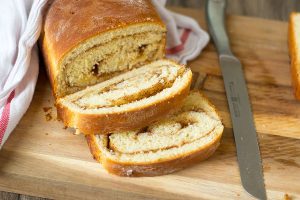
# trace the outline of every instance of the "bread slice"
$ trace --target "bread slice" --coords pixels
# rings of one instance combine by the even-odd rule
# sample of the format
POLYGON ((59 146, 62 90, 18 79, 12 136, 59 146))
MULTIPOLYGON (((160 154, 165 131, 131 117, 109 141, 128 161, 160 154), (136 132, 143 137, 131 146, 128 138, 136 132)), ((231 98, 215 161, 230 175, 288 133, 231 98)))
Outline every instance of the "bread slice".
POLYGON ((295 97, 300 100, 300 13, 293 13, 290 15, 289 28, 289 48, 291 63, 291 69, 292 85, 293 83, 295 97))
POLYGON ((64 122, 66 126, 75 128, 85 134, 108 134, 113 131, 119 131, 130 130, 142 127, 166 115, 182 105, 183 100, 188 94, 192 78, 191 70, 172 61, 166 60, 159 60, 132 71, 128 72, 96 85, 87 88, 83 90, 59 99, 57 103, 58 111, 58 115, 64 122))
POLYGON ((108 172, 121 176, 152 176, 168 174, 179 170, 198 161, 206 159, 213 154, 219 145, 221 136, 224 128, 214 106, 198 91, 192 91, 184 101, 183 107, 175 113, 157 122, 136 131, 120 132, 115 132, 108 135, 87 135, 86 138, 92 154, 97 161, 99 161, 108 172))
POLYGON ((57 0, 53 2, 45 16, 44 25, 42 31, 42 48, 55 97, 59 98, 83 89, 88 86, 101 82, 126 71, 136 68, 152 61, 160 59, 165 57, 166 28, 153 7, 150 0, 129 1, 125 0, 57 0))

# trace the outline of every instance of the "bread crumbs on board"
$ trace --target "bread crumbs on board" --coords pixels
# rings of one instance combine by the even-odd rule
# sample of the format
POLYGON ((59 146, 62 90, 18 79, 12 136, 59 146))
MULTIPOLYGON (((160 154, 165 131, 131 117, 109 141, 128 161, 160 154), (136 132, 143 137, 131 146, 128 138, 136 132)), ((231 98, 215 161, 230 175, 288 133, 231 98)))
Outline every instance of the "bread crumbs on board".
POLYGON ((49 107, 43 107, 43 110, 45 114, 45 117, 46 121, 51 121, 53 118, 51 112, 52 114, 52 107, 48 106, 49 107))
POLYGON ((284 199, 285 200, 292 200, 292 198, 286 193, 285 192, 284 199))

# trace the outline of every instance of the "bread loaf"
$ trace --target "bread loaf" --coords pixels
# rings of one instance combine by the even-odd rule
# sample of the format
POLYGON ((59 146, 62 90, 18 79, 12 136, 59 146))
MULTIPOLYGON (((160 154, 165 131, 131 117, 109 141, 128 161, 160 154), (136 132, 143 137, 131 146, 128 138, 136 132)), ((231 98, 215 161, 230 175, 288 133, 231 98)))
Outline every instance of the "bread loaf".
POLYGON ((85 134, 108 134, 113 131, 119 131, 130 130, 143 127, 154 121, 158 120, 164 116, 182 105, 183 100, 188 94, 192 78, 191 70, 185 67, 168 60, 160 60, 117 76, 111 79, 95 85, 70 95, 60 98, 57 103, 59 117, 63 120, 66 126, 75 128, 85 134))
POLYGON ((150 62, 165 57, 165 41, 166 29, 151 3, 150 0, 129 1, 123 0, 55 0, 46 14, 42 34, 42 48, 46 63, 54 94, 57 99, 80 90, 87 86, 96 84, 124 72, 150 62))
POLYGON ((289 28, 289 50, 291 62, 291 69, 292 85, 293 83, 295 97, 300 100, 300 13, 293 13, 290 15, 289 28))
POLYGON ((102 163, 103 167, 111 173, 121 176, 153 176, 171 173, 177 171, 206 158, 213 154, 220 143, 220 139, 224 128, 218 115, 213 105, 198 91, 192 91, 184 101, 183 107, 175 113, 157 122, 151 124, 135 131, 121 132, 114 132, 108 135, 87 135, 86 138, 92 154, 96 160, 102 163))

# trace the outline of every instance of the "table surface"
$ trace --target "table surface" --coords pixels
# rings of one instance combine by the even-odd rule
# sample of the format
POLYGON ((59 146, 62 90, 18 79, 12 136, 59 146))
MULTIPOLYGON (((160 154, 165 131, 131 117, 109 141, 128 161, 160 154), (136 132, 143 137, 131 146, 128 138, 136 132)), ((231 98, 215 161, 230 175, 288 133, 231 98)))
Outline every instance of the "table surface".
MULTIPOLYGON (((265 18, 269 18, 279 20, 287 20, 289 11, 299 10, 300 6, 300 1, 294 1, 278 0, 274 2, 273 0, 256 1, 252 1, 248 0, 242 3, 239 1, 233 0, 229 0, 229 13, 245 15, 252 16, 256 16, 265 18), (266 12, 261 12, 263 10, 266 12), (280 10, 280 12, 277 11, 280 10)), ((13 200, 42 200, 45 198, 35 197, 25 195, 7 192, 0 192, 0 199, 13 200)), ((200 9, 204 9, 203 8, 204 1, 187 1, 185 2, 181 0, 171 0, 167 3, 170 5, 181 5, 187 7, 191 6, 192 7, 200 7, 200 9)))
MULTIPOLYGON (((227 13, 234 15, 239 15, 269 19, 287 21, 289 17, 289 13, 293 11, 300 11, 300 1, 296 0, 227 0, 227 13)), ((205 0, 168 0, 167 3, 168 6, 179 6, 188 8, 192 8, 203 9, 205 6, 205 0)))

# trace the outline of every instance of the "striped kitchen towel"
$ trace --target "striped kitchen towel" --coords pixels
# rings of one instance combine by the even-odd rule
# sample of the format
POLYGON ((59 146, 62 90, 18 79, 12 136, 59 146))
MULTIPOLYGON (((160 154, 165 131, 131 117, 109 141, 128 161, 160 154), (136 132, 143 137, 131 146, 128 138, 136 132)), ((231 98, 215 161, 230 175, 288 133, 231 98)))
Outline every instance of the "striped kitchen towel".
MULTIPOLYGON (((47 0, 0 0, 0 64, 0 148, 1 148, 28 108, 32 99, 38 75, 38 53, 36 43, 40 33, 42 22, 42 14, 47 4, 47 0)), ((193 59, 199 55, 208 42, 209 38, 207 33, 200 28, 197 22, 193 19, 170 11, 165 8, 166 0, 152 0, 155 7, 166 24, 168 29, 167 40, 167 56, 180 62, 185 64, 189 60, 193 59)))
POLYGON ((166 0, 152 0, 152 2, 158 12, 160 16, 167 26, 167 50, 166 48, 167 57, 175 60, 183 64, 186 64, 188 60, 191 60, 195 58, 200 54, 202 50, 207 44, 209 40, 209 36, 199 25, 194 19, 177 13, 172 12, 165 8, 166 0))

